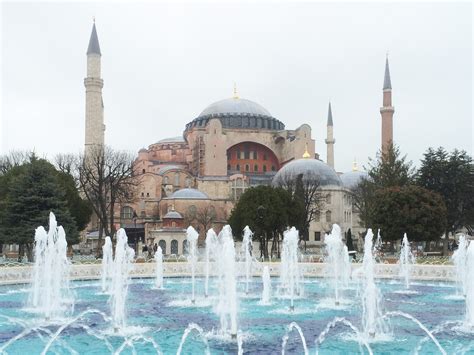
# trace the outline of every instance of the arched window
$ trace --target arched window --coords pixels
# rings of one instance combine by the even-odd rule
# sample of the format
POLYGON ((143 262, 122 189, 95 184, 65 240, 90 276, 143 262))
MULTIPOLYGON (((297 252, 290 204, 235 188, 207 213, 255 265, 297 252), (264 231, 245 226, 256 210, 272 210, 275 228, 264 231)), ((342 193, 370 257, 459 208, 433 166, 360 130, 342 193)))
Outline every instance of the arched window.
POLYGON ((320 221, 320 212, 318 212, 320 211, 316 212, 315 217, 315 221, 318 222, 320 221))
POLYGON ((174 184, 175 186, 179 186, 180 184, 180 177, 179 173, 175 173, 174 180, 174 184))
POLYGON ((124 206, 121 211, 121 219, 132 219, 133 217, 133 209, 129 206, 124 206))
POLYGON ((236 170, 239 171, 240 171, 240 166, 238 163, 236 166, 236 170))
POLYGON ((248 164, 246 164, 245 167, 245 171, 248 172, 249 172, 250 168, 248 164))
POLYGON ((186 187, 189 188, 191 185, 191 179, 188 177, 186 177, 185 182, 186 187))
POLYGON ((183 247, 183 254, 187 254, 188 252, 188 242, 185 238, 185 241, 184 239, 182 245, 183 247))
POLYGON ((164 240, 160 240, 158 243, 159 246, 161 247, 162 251, 163 254, 167 254, 166 245, 166 241, 164 240))
POLYGON ((276 171, 276 169, 274 165, 271 166, 271 171, 276 171))
POLYGON ((326 213, 326 222, 331 222, 331 211, 328 210, 326 213))
POLYGON ((331 194, 327 194, 326 197, 326 202, 327 204, 331 204, 331 194))
POLYGON ((254 165, 254 172, 258 172, 258 165, 254 165))
POLYGON ((231 170, 231 166, 229 163, 227 166, 227 170, 231 170))
POLYGON ((164 178, 164 184, 168 184, 169 182, 169 178, 170 177, 166 176, 164 178))
POLYGON ((146 170, 144 169, 142 169, 142 173, 145 174, 146 170))
POLYGON ((178 241, 176 240, 172 240, 171 243, 171 254, 173 254, 177 255, 178 253, 178 241))
POLYGON ((267 170, 267 169, 266 165, 263 165, 263 172, 266 172, 267 170))

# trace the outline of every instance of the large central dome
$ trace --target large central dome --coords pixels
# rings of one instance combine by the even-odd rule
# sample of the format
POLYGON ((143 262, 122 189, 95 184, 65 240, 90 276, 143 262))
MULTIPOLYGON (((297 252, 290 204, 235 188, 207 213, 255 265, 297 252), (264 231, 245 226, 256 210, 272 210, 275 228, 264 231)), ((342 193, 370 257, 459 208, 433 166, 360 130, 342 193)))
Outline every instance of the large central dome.
POLYGON ((224 128, 249 129, 283 130, 285 127, 282 122, 271 116, 270 112, 259 104, 250 100, 244 99, 238 97, 234 97, 215 102, 208 106, 200 113, 198 117, 186 125, 186 131, 195 127, 205 127, 211 118, 218 118, 224 128))
POLYGON ((230 113, 239 114, 247 114, 254 115, 267 116, 271 117, 271 114, 263 107, 257 103, 246 99, 236 98, 230 98, 215 102, 210 105, 204 109, 198 117, 207 116, 209 115, 230 113))

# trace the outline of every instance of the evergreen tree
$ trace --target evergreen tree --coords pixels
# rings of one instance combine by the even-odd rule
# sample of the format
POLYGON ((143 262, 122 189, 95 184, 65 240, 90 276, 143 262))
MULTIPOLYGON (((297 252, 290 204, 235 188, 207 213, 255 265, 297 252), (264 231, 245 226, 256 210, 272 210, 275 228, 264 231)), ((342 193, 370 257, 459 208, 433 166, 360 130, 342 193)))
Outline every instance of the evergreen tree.
POLYGON ((3 187, 4 200, 1 205, 0 214, 0 242, 5 243, 14 243, 20 245, 20 257, 25 246, 30 260, 31 260, 35 229, 41 225, 46 226, 49 220, 49 213, 53 211, 59 224, 64 227, 69 245, 78 242, 78 235, 76 223, 68 208, 65 190, 58 180, 57 172, 51 164, 42 159, 38 159, 33 155, 28 164, 12 169, 3 176, 9 184, 3 187))
MULTIPOLYGON (((447 214, 446 223, 444 227, 445 234, 453 233, 464 227, 472 231, 474 224, 474 167, 472 158, 464 151, 455 150, 449 154, 444 148, 440 147, 435 150, 431 148, 426 151, 420 168, 417 175, 417 184, 441 195, 447 208, 447 214)), ((448 243, 443 243, 445 256, 446 255, 448 243)))

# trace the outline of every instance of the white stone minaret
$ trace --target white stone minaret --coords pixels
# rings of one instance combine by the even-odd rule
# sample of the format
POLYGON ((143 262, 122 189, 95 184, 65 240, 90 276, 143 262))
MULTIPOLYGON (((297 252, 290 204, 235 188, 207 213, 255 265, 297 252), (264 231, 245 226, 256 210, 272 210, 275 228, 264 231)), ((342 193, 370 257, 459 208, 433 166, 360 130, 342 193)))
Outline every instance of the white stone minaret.
POLYGON ((101 78, 101 54, 95 23, 94 21, 87 52, 87 76, 84 80, 84 84, 86 89, 85 133, 85 153, 96 147, 102 147, 104 144, 104 134, 105 130, 104 119, 104 109, 102 95, 103 81, 101 78))
POLYGON ((325 142, 327 146, 327 164, 333 168, 334 168, 334 149, 335 139, 333 133, 333 122, 331 104, 329 101, 328 113, 327 124, 327 137, 325 140, 325 142))

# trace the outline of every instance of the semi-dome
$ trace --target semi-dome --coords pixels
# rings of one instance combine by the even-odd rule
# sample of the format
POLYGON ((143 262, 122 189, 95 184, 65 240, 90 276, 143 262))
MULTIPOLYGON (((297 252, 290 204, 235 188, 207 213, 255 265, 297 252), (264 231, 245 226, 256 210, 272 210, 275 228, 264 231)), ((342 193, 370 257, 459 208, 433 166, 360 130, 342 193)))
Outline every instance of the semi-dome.
POLYGON ((190 188, 185 188, 179 190, 175 192, 170 196, 169 195, 169 199, 209 199, 209 197, 204 193, 203 192, 196 189, 190 188))
POLYGON ((259 104, 250 100, 237 97, 233 97, 215 102, 208 106, 200 113, 198 117, 186 125, 186 130, 196 127, 205 127, 211 118, 216 118, 220 119, 221 123, 224 128, 263 129, 276 130, 283 130, 285 126, 282 122, 273 117, 270 112, 259 104))
POLYGON ((368 174, 364 171, 351 171, 345 173, 340 176, 340 178, 345 188, 352 189, 354 188, 359 184, 361 180, 368 177, 368 174))
POLYGON ((333 186, 342 186, 342 182, 341 180, 333 168, 321 161, 316 159, 302 158, 304 159, 293 160, 281 168, 277 173, 273 179, 273 184, 277 186, 285 184, 285 181, 297 179, 298 175, 303 174, 303 180, 311 180, 316 179, 322 187, 333 186))

